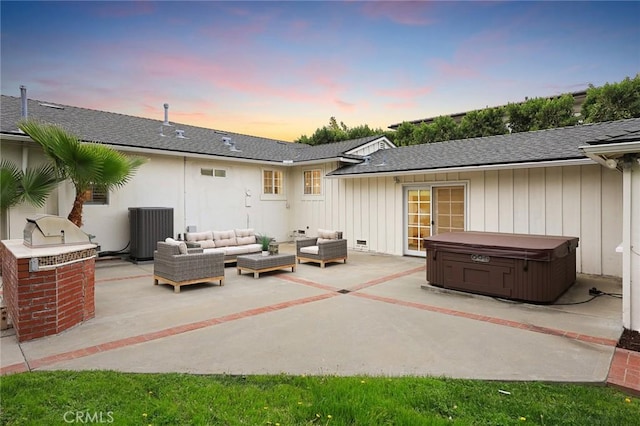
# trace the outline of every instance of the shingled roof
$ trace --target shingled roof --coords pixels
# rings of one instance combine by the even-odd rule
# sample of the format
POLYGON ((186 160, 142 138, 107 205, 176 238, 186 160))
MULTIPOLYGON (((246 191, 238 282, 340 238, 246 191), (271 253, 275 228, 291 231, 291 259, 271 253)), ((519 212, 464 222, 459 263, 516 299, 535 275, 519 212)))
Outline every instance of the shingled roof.
MULTIPOLYGON (((177 154, 194 154, 221 157, 228 159, 281 163, 340 159, 347 152, 380 137, 363 138, 329 144, 314 146, 270 139, 176 123, 171 126, 163 126, 163 121, 89 109, 29 99, 27 105, 29 118, 59 125, 85 141, 104 143, 114 146, 169 152, 177 154), (235 145, 235 150, 224 144, 221 137, 229 137, 235 145), (176 130, 183 131, 184 138, 176 137, 176 130)), ((1 111, 0 132, 7 134, 18 134, 17 124, 21 118, 21 98, 2 95, 0 106, 1 111)))
MULTIPOLYGON (((45 122, 58 124, 86 141, 98 142, 116 146, 155 151, 181 155, 202 155, 238 161, 254 161, 294 165, 307 162, 354 160, 360 164, 347 164, 328 174, 335 177, 396 173, 424 172, 478 166, 492 166, 555 161, 587 159, 579 147, 589 143, 597 144, 637 140, 640 135, 640 118, 559 128, 539 131, 450 141, 379 150, 366 157, 350 154, 356 149, 384 137, 374 136, 327 144, 312 146, 175 123, 170 126, 163 126, 163 121, 33 100, 28 100, 29 117, 45 122), (235 143, 235 151, 221 141, 226 135, 235 143), (176 138, 176 130, 184 131, 184 138, 176 138)), ((18 135, 17 124, 21 118, 21 98, 2 95, 0 106, 0 133, 18 135)))
POLYGON ((601 143, 606 140, 610 142, 639 137, 640 117, 619 121, 588 124, 545 130, 466 139, 403 147, 377 151, 371 155, 370 161, 355 165, 346 165, 330 173, 333 176, 361 175, 399 172, 413 172, 477 166, 513 165, 527 163, 587 159, 579 147, 589 143, 601 143))

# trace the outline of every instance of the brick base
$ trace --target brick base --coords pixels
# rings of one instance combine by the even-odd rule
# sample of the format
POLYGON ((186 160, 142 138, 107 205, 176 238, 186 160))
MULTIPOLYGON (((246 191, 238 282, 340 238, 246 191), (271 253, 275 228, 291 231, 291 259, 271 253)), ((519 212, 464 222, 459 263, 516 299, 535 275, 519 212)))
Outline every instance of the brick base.
POLYGON ((42 259, 45 266, 34 272, 29 271, 30 258, 16 258, 12 251, 5 247, 2 261, 4 296, 8 312, 14 327, 18 341, 25 341, 56 334, 95 316, 95 249, 85 250, 65 254, 64 258, 65 262, 59 265, 52 264, 42 259))

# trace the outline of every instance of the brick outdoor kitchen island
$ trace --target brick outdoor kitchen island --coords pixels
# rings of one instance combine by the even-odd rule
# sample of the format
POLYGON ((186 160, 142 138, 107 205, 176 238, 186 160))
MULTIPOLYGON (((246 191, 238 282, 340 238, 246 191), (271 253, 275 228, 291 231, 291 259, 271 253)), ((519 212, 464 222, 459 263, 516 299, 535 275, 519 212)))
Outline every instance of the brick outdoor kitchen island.
MULTIPOLYGON (((95 271, 96 245, 86 241, 71 241, 72 230, 69 226, 66 238, 63 231, 60 244, 46 244, 42 246, 31 246, 22 240, 5 240, 1 242, 3 286, 3 295, 6 302, 8 313, 20 342, 56 334, 95 316, 95 271)), ((51 232, 42 232, 48 239, 51 232)), ((43 218, 42 222, 51 221, 51 218, 43 218)))

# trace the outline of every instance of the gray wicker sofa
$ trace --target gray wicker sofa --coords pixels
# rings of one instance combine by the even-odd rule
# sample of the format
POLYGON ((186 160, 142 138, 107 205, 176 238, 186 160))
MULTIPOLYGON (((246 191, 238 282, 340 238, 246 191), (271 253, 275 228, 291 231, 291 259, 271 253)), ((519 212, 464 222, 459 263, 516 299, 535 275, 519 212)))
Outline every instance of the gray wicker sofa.
POLYGON ((174 292, 179 294, 181 286, 190 284, 217 281, 219 281, 220 286, 224 285, 224 254, 219 252, 204 253, 202 248, 187 248, 184 242, 177 244, 173 242, 157 242, 157 251, 154 251, 154 269, 153 273, 154 283, 157 286, 160 282, 169 284, 174 286, 174 292))
POLYGON ((213 231, 195 232, 187 233, 185 237, 187 242, 194 245, 197 245, 203 249, 205 253, 214 252, 219 252, 224 254, 224 263, 236 262, 237 255, 256 253, 261 252, 261 245, 257 243, 255 231, 251 228, 245 229, 237 229, 222 231, 213 231))
POLYGON ((315 238, 309 238, 301 239, 296 241, 296 248, 297 262, 301 264, 301 261, 319 263, 321 268, 324 268, 326 263, 340 261, 347 262, 347 240, 342 238, 342 232, 328 230, 318 229, 318 236, 315 238))

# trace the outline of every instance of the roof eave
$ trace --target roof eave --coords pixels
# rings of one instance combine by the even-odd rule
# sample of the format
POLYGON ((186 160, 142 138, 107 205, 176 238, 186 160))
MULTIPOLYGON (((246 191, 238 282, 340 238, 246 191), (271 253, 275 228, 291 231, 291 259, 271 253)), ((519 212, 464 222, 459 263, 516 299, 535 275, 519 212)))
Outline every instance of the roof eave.
POLYGON ((586 156, 605 167, 615 169, 620 167, 616 159, 616 158, 622 155, 627 154, 640 153, 640 141, 634 141, 632 142, 626 142, 606 144, 586 145, 579 147, 580 151, 584 152, 586 156), (610 162, 609 160, 614 160, 614 162, 610 162))
POLYGON ((459 166, 424 169, 420 169, 397 171, 373 172, 342 174, 328 174, 327 177, 335 179, 340 178, 353 178, 394 176, 424 174, 448 173, 463 172, 484 171, 516 169, 552 167, 571 166, 593 164, 593 160, 589 158, 577 158, 575 159, 549 160, 547 161, 495 164, 467 166, 459 166))

